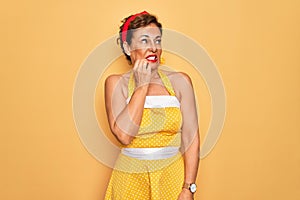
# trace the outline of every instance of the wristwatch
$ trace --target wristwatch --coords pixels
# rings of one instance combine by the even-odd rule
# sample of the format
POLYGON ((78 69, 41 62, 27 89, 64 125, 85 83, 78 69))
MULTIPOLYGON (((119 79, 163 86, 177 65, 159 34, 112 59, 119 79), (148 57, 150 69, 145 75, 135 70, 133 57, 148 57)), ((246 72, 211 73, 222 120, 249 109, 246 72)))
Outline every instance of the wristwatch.
POLYGON ((183 188, 185 188, 189 190, 190 192, 194 194, 196 192, 197 188, 196 184, 194 183, 189 183, 191 184, 187 183, 184 183, 183 186, 183 188))

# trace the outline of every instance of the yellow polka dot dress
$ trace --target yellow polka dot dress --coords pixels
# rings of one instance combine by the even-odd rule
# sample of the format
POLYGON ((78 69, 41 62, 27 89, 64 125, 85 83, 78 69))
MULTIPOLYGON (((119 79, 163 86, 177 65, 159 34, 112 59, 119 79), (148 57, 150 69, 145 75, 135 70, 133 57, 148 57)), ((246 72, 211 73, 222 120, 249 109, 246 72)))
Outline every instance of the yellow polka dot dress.
MULTIPOLYGON (((167 76, 159 70, 157 70, 163 83, 170 95, 162 96, 147 96, 145 102, 141 124, 138 133, 129 145, 123 147, 122 152, 117 159, 106 193, 105 200, 176 200, 181 191, 184 179, 184 164, 182 156, 178 151, 181 141, 181 136, 180 132, 182 121, 182 117, 180 109, 180 104, 175 95, 175 93, 167 76), (149 149, 152 151, 151 156, 144 157, 144 153, 138 155, 142 157, 132 156, 130 152, 136 152, 145 151, 149 153, 149 149), (173 151, 168 157, 169 149, 173 151), (177 149, 174 154, 173 149, 177 149), (164 152, 158 154, 155 152, 164 152)), ((128 86, 129 98, 134 91, 135 85, 134 78, 132 73, 129 80, 128 86)))

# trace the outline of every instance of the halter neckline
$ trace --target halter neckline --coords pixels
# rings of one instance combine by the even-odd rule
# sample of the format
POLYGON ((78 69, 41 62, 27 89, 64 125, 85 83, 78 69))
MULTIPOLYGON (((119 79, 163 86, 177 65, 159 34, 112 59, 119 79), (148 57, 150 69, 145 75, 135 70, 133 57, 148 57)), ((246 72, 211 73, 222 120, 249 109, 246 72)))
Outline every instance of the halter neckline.
MULTIPOLYGON (((175 93, 171 83, 168 77, 159 69, 158 68, 158 73, 163 83, 170 95, 171 96, 175 96, 175 93)), ((133 70, 130 75, 128 86, 128 98, 130 98, 131 97, 133 93, 135 88, 135 83, 133 70)))

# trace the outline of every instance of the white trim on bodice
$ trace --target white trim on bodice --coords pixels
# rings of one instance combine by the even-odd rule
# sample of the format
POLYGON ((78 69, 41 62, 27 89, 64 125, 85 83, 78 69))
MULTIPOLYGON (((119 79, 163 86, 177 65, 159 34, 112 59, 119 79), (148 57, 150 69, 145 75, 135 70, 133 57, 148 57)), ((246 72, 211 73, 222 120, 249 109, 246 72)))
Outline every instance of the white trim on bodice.
POLYGON ((123 148, 121 152, 123 154, 127 156, 141 160, 155 160, 166 159, 174 156, 178 154, 179 152, 179 147, 173 147, 169 146, 171 147, 152 148, 123 148))
MULTIPOLYGON (((145 108, 161 108, 172 107, 176 107, 180 108, 180 103, 178 100, 176 96, 164 95, 161 95, 157 96, 146 96, 144 107, 145 108)), ((130 100, 130 96, 128 99, 127 97, 126 103, 128 104, 130 100)))

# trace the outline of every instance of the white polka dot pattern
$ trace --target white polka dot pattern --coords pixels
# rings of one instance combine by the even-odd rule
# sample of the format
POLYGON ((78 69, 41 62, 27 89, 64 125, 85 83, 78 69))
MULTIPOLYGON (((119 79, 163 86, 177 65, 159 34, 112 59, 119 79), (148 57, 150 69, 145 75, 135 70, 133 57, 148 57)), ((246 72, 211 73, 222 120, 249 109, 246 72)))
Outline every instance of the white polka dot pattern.
POLYGON ((121 157, 118 164, 122 161, 123 169, 114 169, 107 191, 105 198, 105 200, 173 200, 177 199, 182 189, 184 178, 184 164, 182 156, 180 154, 171 159, 161 160, 153 160, 149 161, 143 160, 136 160, 133 158, 127 157, 121 154, 121 157), (125 164, 128 169, 140 168, 144 168, 144 172, 133 172, 121 171, 125 168, 125 164), (156 168, 160 165, 165 166, 160 169, 151 171, 151 168, 156 168), (170 162, 167 166, 165 162, 170 162))
MULTIPOLYGON (((177 199, 182 189, 184 177, 184 164, 182 156, 179 152, 177 155, 167 159, 151 160, 141 160, 120 154, 112 174, 106 193, 105 200, 172 200, 177 199)), ((141 125, 138 134, 126 148, 152 148, 170 146, 180 146, 181 138, 180 130, 182 122, 182 117, 180 107, 170 107, 165 106, 157 108, 144 108, 141 125)), ((166 88, 172 97, 176 95, 167 76, 165 75, 159 70, 159 74, 166 88)), ((134 90, 134 85, 133 72, 129 80, 128 89, 129 96, 131 96, 134 90)))

